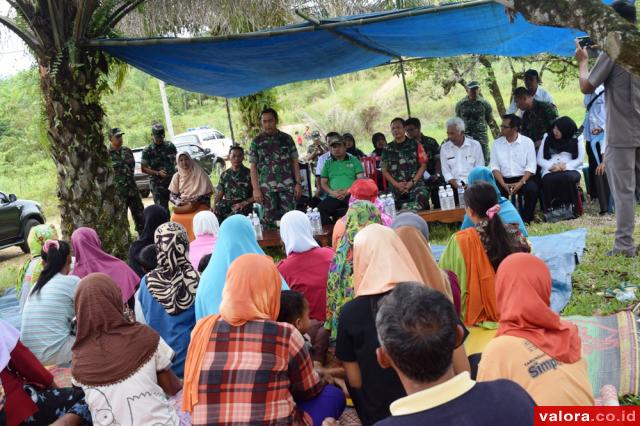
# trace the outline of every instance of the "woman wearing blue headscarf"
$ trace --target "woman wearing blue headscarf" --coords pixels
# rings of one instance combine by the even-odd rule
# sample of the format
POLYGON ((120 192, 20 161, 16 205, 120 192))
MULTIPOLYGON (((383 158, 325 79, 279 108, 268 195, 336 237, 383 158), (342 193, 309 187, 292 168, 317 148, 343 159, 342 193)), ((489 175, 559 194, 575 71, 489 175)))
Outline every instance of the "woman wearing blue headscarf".
MULTIPOLYGON (((490 183, 495 189, 499 200, 500 210, 498 214, 503 223, 508 224, 518 224, 521 233, 526 237, 528 237, 528 233, 521 217, 517 210, 513 205, 510 200, 502 196, 492 173, 488 167, 477 167, 472 169, 468 176, 468 186, 478 181, 484 181, 490 183)), ((465 214, 464 220, 461 229, 469 228, 474 226, 469 217, 465 214)))
MULTIPOLYGON (((197 321, 206 316, 219 313, 219 308, 225 283, 227 271, 234 260, 242 255, 251 253, 258 254, 265 254, 256 241, 256 236, 252 225, 248 218, 242 215, 234 215, 225 219, 220 228, 216 245, 210 261, 201 276, 195 299, 195 315, 197 321)), ((282 278, 282 288, 288 290, 287 283, 282 278)))

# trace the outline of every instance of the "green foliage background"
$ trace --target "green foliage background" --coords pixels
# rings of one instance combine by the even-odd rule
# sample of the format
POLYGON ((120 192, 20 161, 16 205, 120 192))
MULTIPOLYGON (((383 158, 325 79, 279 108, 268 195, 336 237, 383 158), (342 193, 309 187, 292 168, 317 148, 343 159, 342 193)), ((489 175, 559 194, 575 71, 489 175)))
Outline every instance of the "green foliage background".
MULTIPOLYGON (((355 135, 361 148, 366 151, 371 149, 370 137, 373 132, 380 131, 388 133, 388 122, 395 116, 406 116, 406 108, 400 79, 394 75, 395 67, 387 66, 333 78, 333 89, 327 79, 294 83, 269 91, 269 98, 276 99, 281 118, 281 126, 291 133, 308 125, 325 133, 334 130, 342 132, 350 131, 355 135)), ((48 153, 37 78, 37 71, 34 69, 0 81, 0 191, 16 193, 19 197, 33 199, 42 203, 48 216, 57 214, 55 166, 48 153)), ((152 121, 164 119, 157 80, 131 67, 117 89, 114 76, 112 92, 104 97, 104 105, 107 113, 106 128, 120 126, 126 133, 124 143, 131 147, 144 146, 148 141, 149 127, 152 121)), ((453 112, 455 104, 464 94, 462 87, 457 84, 447 95, 443 95, 439 80, 430 71, 434 68, 430 66, 414 67, 408 77, 412 114, 422 120, 424 132, 440 140, 444 138, 443 123, 453 112)), ((167 87, 175 133, 184 132, 187 128, 207 125, 216 128, 229 135, 224 99, 187 92, 174 87, 167 87)), ((583 115, 582 99, 575 81, 560 85, 557 77, 547 72, 544 79, 546 88, 551 91, 562 114, 569 115, 580 123, 583 115)), ((244 127, 242 114, 246 112, 238 100, 231 100, 231 107, 235 135, 245 144, 250 134, 244 127)), ((494 65, 504 96, 510 92, 511 71, 506 60, 499 60, 494 65)), ((482 69, 470 74, 467 78, 483 79, 482 69)))

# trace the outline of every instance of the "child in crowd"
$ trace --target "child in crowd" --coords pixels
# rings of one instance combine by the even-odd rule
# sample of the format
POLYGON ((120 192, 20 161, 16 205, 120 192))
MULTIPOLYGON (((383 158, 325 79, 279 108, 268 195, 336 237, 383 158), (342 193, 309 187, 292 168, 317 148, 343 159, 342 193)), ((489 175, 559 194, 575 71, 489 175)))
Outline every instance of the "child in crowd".
POLYGON ((279 315, 277 321, 291 324, 298 329, 305 339, 307 347, 311 355, 316 367, 322 367, 329 345, 329 337, 328 333, 318 333, 319 329, 322 324, 318 324, 320 327, 313 327, 309 316, 310 310, 308 302, 302 293, 291 290, 281 292, 281 303, 279 315))
POLYGON ((314 330, 317 336, 321 335, 323 337, 322 342, 314 342, 308 333, 313 330, 309 316, 309 305, 303 294, 292 290, 281 291, 280 310, 277 321, 291 324, 302 334, 305 340, 305 345, 311 355, 314 362, 314 367, 317 372, 323 376, 329 375, 333 378, 335 385, 339 386, 348 397, 348 392, 346 384, 344 380, 345 376, 343 368, 324 368, 323 363, 320 359, 325 359, 329 344, 328 333, 317 333, 318 329, 314 330), (324 353, 318 354, 319 351, 324 353))

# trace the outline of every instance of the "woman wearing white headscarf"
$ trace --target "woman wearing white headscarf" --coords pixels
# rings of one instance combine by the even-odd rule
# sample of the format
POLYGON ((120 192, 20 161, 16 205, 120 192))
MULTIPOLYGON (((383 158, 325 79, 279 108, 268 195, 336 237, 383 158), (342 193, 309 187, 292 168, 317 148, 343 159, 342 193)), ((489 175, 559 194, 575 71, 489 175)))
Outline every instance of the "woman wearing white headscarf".
POLYGON ((309 303, 310 319, 324 322, 326 318, 326 299, 327 279, 329 267, 334 255, 333 249, 327 248, 321 248, 313 237, 310 222, 306 215, 299 211, 292 211, 285 214, 281 219, 280 234, 285 247, 287 258, 281 261, 277 266, 279 271, 288 284, 290 288, 303 294, 309 303))
POLYGON ((310 221, 306 215, 299 211, 292 211, 285 214, 281 219, 280 232, 281 238, 284 244, 287 257, 278 263, 277 268, 292 290, 302 293, 306 299, 309 309, 310 327, 308 332, 313 348, 312 360, 324 363, 329 343, 329 333, 322 327, 326 319, 327 303, 327 284, 329 267, 334 256, 333 250, 329 248, 320 248, 313 236, 310 221))
POLYGON ((193 231, 196 238, 189 244, 189 259, 194 268, 198 269, 200 260, 206 255, 212 253, 216 243, 219 230, 219 223, 215 214, 210 211, 197 212, 193 220, 193 231))

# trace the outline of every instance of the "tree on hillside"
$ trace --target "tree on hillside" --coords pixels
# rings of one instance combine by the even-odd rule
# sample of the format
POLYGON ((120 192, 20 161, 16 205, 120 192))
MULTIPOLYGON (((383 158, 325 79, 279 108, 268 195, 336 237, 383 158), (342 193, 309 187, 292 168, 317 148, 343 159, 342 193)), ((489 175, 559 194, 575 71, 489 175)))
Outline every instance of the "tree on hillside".
POLYGON ((620 17, 612 8, 606 5, 600 0, 496 0, 506 6, 508 13, 519 12, 531 23, 550 26, 576 28, 588 33, 591 38, 607 53, 609 57, 633 74, 640 76, 640 32, 637 26, 620 17))

